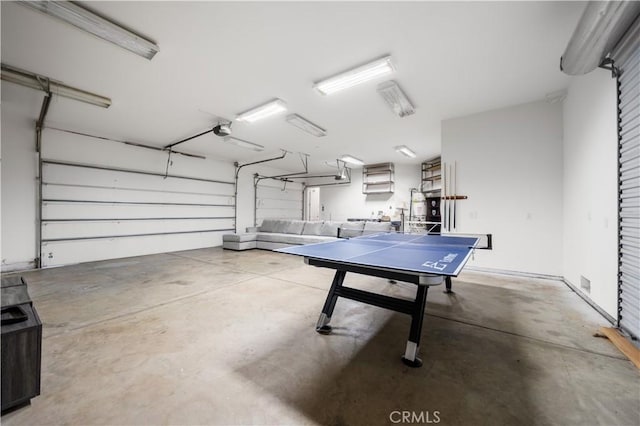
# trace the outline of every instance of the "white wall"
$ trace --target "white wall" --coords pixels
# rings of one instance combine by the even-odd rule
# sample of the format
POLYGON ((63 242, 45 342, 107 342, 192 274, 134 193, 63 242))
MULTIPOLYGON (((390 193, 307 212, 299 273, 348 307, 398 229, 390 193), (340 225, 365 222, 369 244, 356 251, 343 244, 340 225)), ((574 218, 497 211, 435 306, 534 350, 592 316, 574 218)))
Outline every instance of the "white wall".
POLYGON ((474 259, 469 262, 469 266, 529 273, 560 276, 562 272, 562 191, 562 105, 543 102, 535 102, 443 121, 442 126, 442 161, 448 163, 457 162, 457 191, 459 195, 467 195, 468 199, 457 202, 457 233, 493 233, 493 251, 477 251, 474 259))
POLYGON ((1 221, 2 271, 31 268, 35 265, 34 259, 38 256, 36 246, 36 197, 37 183, 36 179, 37 163, 35 152, 35 116, 39 110, 42 95, 33 90, 24 90, 2 83, 1 122, 1 154, 2 160, 1 183, 1 221))
POLYGON ((564 223, 563 236, 564 241, 563 276, 575 287, 580 288, 581 276, 591 280, 591 293, 584 293, 615 319, 617 307, 617 146, 616 115, 616 84, 609 71, 598 69, 584 76, 576 77, 572 79, 564 105, 564 223))
POLYGON ((352 169, 352 179, 350 185, 340 186, 324 186, 320 188, 321 219, 325 220, 344 221, 348 218, 368 218, 377 217, 380 210, 386 215, 392 216, 392 220, 399 220, 397 208, 404 202, 409 206, 411 188, 419 188, 421 176, 421 165, 396 164, 394 174, 395 190, 393 194, 362 194, 362 169, 352 169))

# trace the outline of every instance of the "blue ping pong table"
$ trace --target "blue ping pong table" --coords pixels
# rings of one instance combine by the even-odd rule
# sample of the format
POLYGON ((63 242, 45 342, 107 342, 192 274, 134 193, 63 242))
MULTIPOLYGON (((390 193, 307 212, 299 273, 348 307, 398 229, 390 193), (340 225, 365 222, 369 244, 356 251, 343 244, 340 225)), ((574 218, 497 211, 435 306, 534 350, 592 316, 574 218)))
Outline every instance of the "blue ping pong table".
POLYGON ((410 315, 412 319, 409 336, 402 361, 412 367, 420 367, 423 363, 418 357, 418 353, 428 287, 434 285, 439 285, 446 279, 448 291, 451 284, 450 278, 459 274, 479 242, 479 238, 416 234, 385 233, 321 243, 296 246, 275 250, 279 252, 303 256, 306 264, 337 270, 316 327, 317 332, 328 335, 331 331, 330 321, 338 296, 410 315), (416 284, 417 288, 415 300, 401 299, 343 286, 346 272, 350 272, 416 284))

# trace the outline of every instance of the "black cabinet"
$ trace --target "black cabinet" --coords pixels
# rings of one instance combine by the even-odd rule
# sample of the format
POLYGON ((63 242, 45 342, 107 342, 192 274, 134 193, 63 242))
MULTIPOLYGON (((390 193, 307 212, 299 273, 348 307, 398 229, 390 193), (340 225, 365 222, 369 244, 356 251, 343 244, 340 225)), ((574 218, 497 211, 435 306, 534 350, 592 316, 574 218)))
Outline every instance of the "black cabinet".
POLYGON ((440 206, 441 200, 440 196, 437 197, 427 197, 425 201, 426 201, 427 210, 426 221, 432 224, 430 228, 430 233, 441 233, 441 219, 440 206))
POLYGON ((42 325, 35 309, 28 295, 26 283, 18 277, 2 278, 1 351, 1 408, 3 413, 8 410, 28 403, 30 399, 40 394, 42 325))

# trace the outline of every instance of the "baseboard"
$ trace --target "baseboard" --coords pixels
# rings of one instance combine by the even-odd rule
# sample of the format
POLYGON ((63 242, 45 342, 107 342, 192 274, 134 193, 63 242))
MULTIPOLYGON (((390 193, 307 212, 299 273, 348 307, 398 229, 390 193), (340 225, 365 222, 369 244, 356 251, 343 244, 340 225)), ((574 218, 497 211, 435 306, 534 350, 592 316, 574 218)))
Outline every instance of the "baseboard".
POLYGON ((586 302, 609 322, 615 325, 617 320, 610 315, 600 307, 591 299, 583 292, 581 291, 565 278, 562 278, 562 281, 575 293, 586 302))
POLYGON ((24 262, 19 262, 8 264, 2 264, 0 268, 2 273, 7 273, 23 271, 31 270, 36 269, 36 264, 34 260, 30 261, 24 262))
POLYGON ((504 275, 524 277, 525 278, 532 278, 552 280, 559 281, 563 281, 563 277, 559 276, 536 273, 522 272, 518 271, 506 270, 490 268, 469 266, 467 266, 463 269, 466 271, 471 271, 504 275))
POLYGON ((565 278, 561 276, 548 275, 544 274, 532 273, 497 269, 480 267, 466 266, 464 270, 467 271, 471 271, 496 274, 529 278, 545 279, 563 282, 568 287, 588 304, 605 319, 610 323, 614 325, 616 324, 617 320, 606 312, 584 293, 581 291, 565 278))

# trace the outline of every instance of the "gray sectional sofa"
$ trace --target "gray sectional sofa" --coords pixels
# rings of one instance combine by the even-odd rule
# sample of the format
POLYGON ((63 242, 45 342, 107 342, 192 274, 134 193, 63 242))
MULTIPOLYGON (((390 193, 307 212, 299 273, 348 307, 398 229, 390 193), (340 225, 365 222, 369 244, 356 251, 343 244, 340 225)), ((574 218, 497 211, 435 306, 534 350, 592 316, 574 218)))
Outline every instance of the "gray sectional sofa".
POLYGON ((323 242, 335 240, 339 238, 349 238, 367 234, 391 231, 391 222, 366 222, 362 221, 352 222, 312 221, 277 219, 264 219, 260 226, 247 228, 247 233, 223 234, 223 249, 246 250, 254 248, 272 250, 289 246, 323 242))

